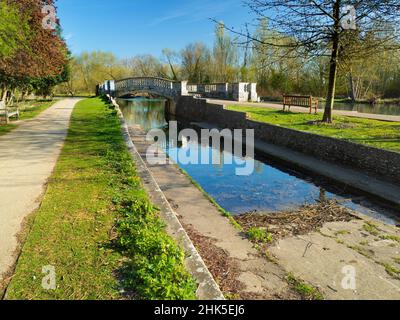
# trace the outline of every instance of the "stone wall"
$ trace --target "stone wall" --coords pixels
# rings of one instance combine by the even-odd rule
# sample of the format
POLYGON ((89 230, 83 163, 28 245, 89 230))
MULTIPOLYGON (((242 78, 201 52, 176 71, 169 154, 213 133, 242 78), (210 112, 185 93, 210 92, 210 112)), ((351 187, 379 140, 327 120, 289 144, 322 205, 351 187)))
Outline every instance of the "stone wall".
POLYGON ((233 100, 241 102, 258 101, 257 88, 257 83, 242 83, 225 83, 203 84, 187 84, 187 91, 192 94, 196 94, 204 98, 224 99, 233 100))
POLYGON ((266 142, 289 148, 315 157, 319 159, 335 163, 349 166, 372 173, 380 178, 384 178, 390 181, 400 183, 400 153, 388 151, 346 141, 281 127, 264 123, 249 120, 246 113, 243 113, 227 110, 221 105, 209 104, 203 99, 195 99, 192 97, 181 97, 177 104, 175 115, 193 122, 207 122, 215 125, 221 128, 240 129, 255 129, 255 138, 266 142))

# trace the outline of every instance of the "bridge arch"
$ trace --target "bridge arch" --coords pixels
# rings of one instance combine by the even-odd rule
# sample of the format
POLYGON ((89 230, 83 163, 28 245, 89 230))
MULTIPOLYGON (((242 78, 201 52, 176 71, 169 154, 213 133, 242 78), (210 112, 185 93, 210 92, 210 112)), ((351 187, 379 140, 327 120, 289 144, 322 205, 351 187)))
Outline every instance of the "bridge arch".
POLYGON ((146 93, 159 96, 170 100, 176 101, 181 95, 185 94, 186 82, 178 82, 166 79, 154 77, 131 77, 133 78, 122 79, 124 80, 115 81, 115 97, 121 97, 129 94, 146 93))
POLYGON ((156 95, 176 104, 180 97, 189 95, 196 96, 200 96, 204 98, 214 98, 232 100, 243 102, 251 100, 255 102, 259 100, 257 93, 257 83, 246 83, 242 82, 236 83, 198 84, 194 84, 188 85, 188 81, 175 81, 158 77, 132 77, 116 81, 108 80, 98 86, 96 91, 100 94, 107 93, 116 97, 122 97, 126 95, 138 93, 146 93, 156 95))

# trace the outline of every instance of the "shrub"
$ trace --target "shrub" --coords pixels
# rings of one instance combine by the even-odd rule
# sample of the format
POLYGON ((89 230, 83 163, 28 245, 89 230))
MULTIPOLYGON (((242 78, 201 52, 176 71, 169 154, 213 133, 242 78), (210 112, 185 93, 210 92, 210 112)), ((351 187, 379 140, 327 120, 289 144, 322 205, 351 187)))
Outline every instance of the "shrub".
POLYGON ((273 242, 273 238, 272 235, 265 230, 261 228, 252 227, 247 231, 247 235, 250 240, 256 242, 269 243, 273 242))

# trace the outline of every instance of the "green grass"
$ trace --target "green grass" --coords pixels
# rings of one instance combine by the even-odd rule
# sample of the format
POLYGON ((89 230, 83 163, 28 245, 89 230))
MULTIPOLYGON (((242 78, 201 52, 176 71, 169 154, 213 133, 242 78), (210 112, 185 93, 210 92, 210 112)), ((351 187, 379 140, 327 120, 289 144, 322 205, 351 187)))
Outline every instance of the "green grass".
POLYGON ((285 112, 271 108, 246 107, 238 106, 228 106, 227 109, 242 112, 247 112, 252 120, 268 123, 297 130, 304 131, 335 138, 342 139, 356 143, 363 144, 393 151, 400 152, 400 122, 389 122, 351 117, 339 116, 334 115, 334 124, 309 124, 313 121, 317 121, 322 119, 322 115, 306 114, 301 113, 285 112))
POLYGON ((286 278, 288 282, 293 288, 295 290, 301 295, 303 299, 310 300, 322 300, 324 299, 322 295, 319 291, 319 290, 307 284, 303 281, 299 279, 297 279, 294 275, 290 274, 286 278))
POLYGON ((384 240, 388 240, 395 241, 400 243, 400 238, 399 236, 389 235, 383 235, 379 237, 384 240))
POLYGON ((340 230, 336 232, 335 231, 335 236, 346 235, 352 234, 351 233, 351 232, 347 230, 340 230))
POLYGON ((246 233, 249 239, 254 242, 263 243, 269 243, 273 242, 273 239, 271 234, 265 230, 261 228, 251 227, 246 233))
POLYGON ((383 265, 385 268, 386 272, 390 275, 395 278, 400 279, 399 276, 400 278, 400 269, 397 268, 389 264, 383 264, 383 265))
POLYGON ((148 199, 122 137, 119 121, 115 112, 99 99, 86 99, 78 103, 72 115, 70 129, 66 142, 50 181, 40 209, 36 212, 33 224, 26 241, 13 278, 8 288, 6 299, 119 299, 121 288, 138 299, 195 299, 196 284, 184 267, 184 253, 166 233, 164 225, 148 199), (44 290, 41 285, 43 276, 41 267, 51 265, 55 267, 57 282, 56 290, 44 290))
MULTIPOLYGON (((33 118, 40 114, 40 113, 44 111, 54 104, 54 101, 31 101, 23 103, 19 106, 20 108, 20 120, 28 120, 33 118)), ((0 125, 0 136, 5 134, 11 131, 17 127, 18 127, 18 125, 12 122, 6 125, 0 125)))
POLYGON ((369 233, 374 236, 379 236, 380 234, 380 232, 376 225, 370 222, 366 222, 363 226, 364 231, 365 231, 369 233))
POLYGON ((16 124, 12 124, 2 125, 0 123, 0 136, 5 134, 16 128, 17 126, 16 124))
POLYGON ((20 116, 20 120, 27 120, 31 119, 35 117, 47 109, 55 103, 55 101, 44 101, 36 100, 38 101, 34 101, 22 104, 20 107, 20 112, 21 112, 20 116))

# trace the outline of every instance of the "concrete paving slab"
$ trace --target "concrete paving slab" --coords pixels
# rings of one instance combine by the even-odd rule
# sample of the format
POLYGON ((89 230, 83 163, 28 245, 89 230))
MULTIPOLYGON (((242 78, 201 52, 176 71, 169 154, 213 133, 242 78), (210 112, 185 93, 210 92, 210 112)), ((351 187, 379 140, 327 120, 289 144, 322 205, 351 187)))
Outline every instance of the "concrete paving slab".
MULTIPOLYGON (((284 239, 278 242, 270 251, 278 260, 281 266, 298 277, 318 288, 326 299, 331 300, 396 300, 400 299, 400 281, 386 272, 385 267, 360 253, 356 250, 350 248, 344 243, 338 243, 336 238, 331 238, 317 232, 306 235, 284 239), (354 277, 354 282, 348 280, 349 271, 354 277)), ((345 230, 350 227, 351 223, 340 223, 340 229, 345 230)))

